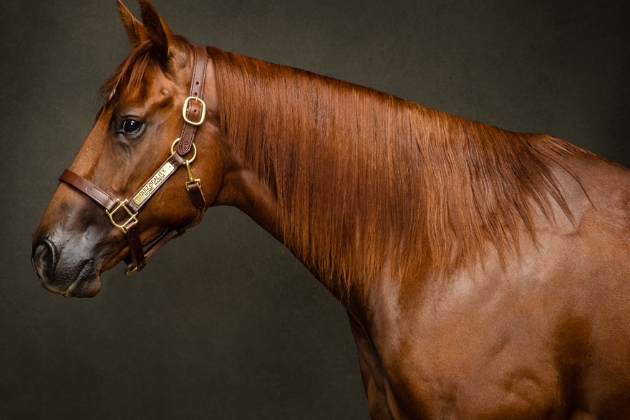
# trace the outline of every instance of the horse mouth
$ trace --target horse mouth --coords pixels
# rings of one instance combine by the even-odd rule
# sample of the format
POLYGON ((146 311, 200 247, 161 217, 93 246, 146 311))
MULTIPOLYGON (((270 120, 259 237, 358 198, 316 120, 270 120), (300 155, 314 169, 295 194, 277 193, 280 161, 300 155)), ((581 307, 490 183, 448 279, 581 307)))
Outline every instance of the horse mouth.
MULTIPOLYGON (((75 278, 69 282, 69 286, 65 288, 58 283, 58 282, 47 277, 41 277, 39 278, 41 286, 51 292, 63 295, 65 297, 92 297, 99 293, 101 286, 101 281, 99 273, 97 273, 92 262, 89 261, 84 262, 75 278)), ((67 283, 62 281, 61 283, 67 283)))
POLYGON ((101 286, 101 282, 100 277, 91 261, 86 261, 75 279, 65 292, 61 293, 64 297, 92 297, 99 293, 101 286))

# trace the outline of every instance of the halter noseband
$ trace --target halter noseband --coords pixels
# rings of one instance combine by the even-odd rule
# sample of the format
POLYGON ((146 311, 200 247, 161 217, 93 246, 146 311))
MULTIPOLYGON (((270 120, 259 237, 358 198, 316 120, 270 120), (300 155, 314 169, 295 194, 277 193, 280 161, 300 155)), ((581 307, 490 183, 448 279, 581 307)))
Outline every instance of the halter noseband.
POLYGON ((140 270, 146 265, 146 260, 172 239, 181 236, 189 228, 194 226, 200 222, 206 208, 206 201, 201 189, 201 181, 193 176, 190 166, 196 156, 194 141, 197 129, 204 121, 206 113, 206 106, 202 98, 207 64, 207 52, 204 47, 194 46, 195 56, 189 97, 185 100, 182 112, 185 121, 180 138, 176 139, 171 146, 171 155, 129 200, 115 199, 94 184, 77 174, 67 169, 62 174, 59 179, 75 188, 103 207, 113 226, 124 232, 129 244, 130 254, 125 260, 127 267, 125 271, 127 275, 140 270), (137 216, 140 210, 154 194, 183 164, 187 167, 188 178, 185 187, 193 205, 198 209, 198 215, 191 223, 166 230, 145 249, 139 237, 137 216), (193 157, 188 160, 184 158, 192 149, 193 157), (119 222, 121 213, 127 220, 119 222))

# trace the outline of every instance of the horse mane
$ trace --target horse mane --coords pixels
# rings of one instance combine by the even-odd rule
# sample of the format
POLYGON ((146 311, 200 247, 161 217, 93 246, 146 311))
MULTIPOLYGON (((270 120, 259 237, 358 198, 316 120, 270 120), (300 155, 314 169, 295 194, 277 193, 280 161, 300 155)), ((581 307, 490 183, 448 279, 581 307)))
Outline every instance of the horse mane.
POLYGON ((287 246, 326 282, 338 282, 345 291, 357 283, 379 279, 387 267, 393 277, 418 268, 435 275, 449 273, 481 256, 483 248, 492 243, 502 260, 509 250, 518 250, 519 230, 534 235, 534 214, 538 208, 550 219, 554 200, 570 219, 570 211, 550 167, 553 162, 566 169, 561 160, 581 149, 552 136, 515 133, 427 108, 381 92, 296 69, 210 48, 215 68, 222 130, 245 156, 245 164, 274 190, 279 205, 282 233, 287 246))

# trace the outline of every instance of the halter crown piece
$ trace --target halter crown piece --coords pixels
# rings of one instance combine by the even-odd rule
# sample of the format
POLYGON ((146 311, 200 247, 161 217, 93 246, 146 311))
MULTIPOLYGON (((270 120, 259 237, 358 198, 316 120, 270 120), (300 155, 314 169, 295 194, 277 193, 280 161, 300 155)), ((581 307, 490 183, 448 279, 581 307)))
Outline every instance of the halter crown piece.
POLYGON ((181 236, 187 229, 196 225, 201 221, 207 205, 201 189, 201 181, 193 176, 191 166, 196 157, 196 149, 194 142, 197 129, 205 120, 206 106, 202 98, 207 64, 207 53, 206 48, 194 45, 195 57, 189 97, 185 100, 182 111, 184 124, 180 138, 176 139, 171 146, 171 155, 129 200, 115 199, 98 187, 79 175, 67 169, 58 178, 83 193, 105 209, 105 212, 113 225, 124 233, 129 243, 130 255, 125 258, 127 275, 140 270, 146 265, 146 260, 172 239, 181 236), (154 194, 182 165, 186 166, 188 177, 185 187, 193 206, 198 209, 198 215, 191 223, 168 229, 146 247, 146 251, 141 242, 138 231, 138 212, 154 194), (190 153, 192 148, 193 158, 184 159, 190 153), (122 215, 126 221, 120 221, 122 215))

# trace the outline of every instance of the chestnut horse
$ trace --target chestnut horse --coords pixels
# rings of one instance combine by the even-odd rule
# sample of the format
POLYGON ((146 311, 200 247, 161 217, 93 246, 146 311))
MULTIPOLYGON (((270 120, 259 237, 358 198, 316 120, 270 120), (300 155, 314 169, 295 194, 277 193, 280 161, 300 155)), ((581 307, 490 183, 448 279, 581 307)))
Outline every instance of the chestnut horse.
POLYGON ((106 100, 87 139, 55 193, 33 236, 33 265, 44 288, 68 296, 93 296, 101 289, 100 274, 125 258, 130 272, 143 268, 146 258, 172 237, 198 222, 208 206, 235 205, 287 246, 347 308, 372 419, 630 419, 630 172, 549 135, 515 133, 439 112, 363 87, 212 48, 196 47, 172 32, 148 0, 141 0, 142 24, 121 3, 117 3, 133 50, 102 88, 106 100))

